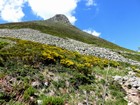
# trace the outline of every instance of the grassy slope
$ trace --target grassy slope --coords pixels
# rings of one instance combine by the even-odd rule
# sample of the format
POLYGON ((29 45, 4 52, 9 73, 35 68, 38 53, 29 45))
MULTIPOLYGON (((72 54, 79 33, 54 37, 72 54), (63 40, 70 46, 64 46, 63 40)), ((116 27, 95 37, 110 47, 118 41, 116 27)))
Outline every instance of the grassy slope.
POLYGON ((122 53, 121 55, 127 58, 138 61, 140 62, 140 54, 138 53, 134 54, 136 53, 132 54, 134 53, 130 54, 132 53, 122 53))
POLYGON ((65 38, 67 37, 70 38, 80 41, 90 44, 92 44, 96 46, 108 48, 112 49, 128 51, 132 51, 121 47, 117 45, 107 41, 101 38, 99 38, 84 32, 80 30, 74 26, 67 25, 59 23, 54 23, 46 21, 37 21, 35 22, 30 22, 16 23, 2 24, 0 25, 0 29, 5 28, 11 28, 9 29, 17 28, 15 29, 24 28, 29 28, 41 31, 41 32, 46 33, 57 36, 65 38))
POLYGON ((126 75, 127 71, 120 65, 116 62, 109 61, 105 59, 101 59, 96 57, 91 56, 87 56, 81 55, 75 52, 73 52, 53 46, 45 45, 33 42, 14 39, 9 39, 0 38, 1 44, 2 46, 0 50, 0 87, 2 91, 0 91, 0 104, 6 104, 21 105, 29 105, 33 104, 36 105, 37 100, 43 100, 43 105, 49 105, 46 103, 52 102, 52 105, 64 105, 64 101, 69 103, 71 105, 77 105, 78 102, 81 102, 86 99, 84 92, 86 89, 88 98, 91 103, 95 102, 100 105, 103 101, 104 86, 106 81, 108 82, 107 89, 107 97, 110 97, 105 101, 106 105, 127 105, 127 102, 123 98, 125 94, 122 88, 115 82, 111 78, 112 76, 117 75, 126 75), (39 81, 41 84, 36 87, 30 85, 35 81, 39 81), (107 69, 106 69, 108 62, 111 67, 108 72, 110 73, 106 76, 107 69), (52 91, 54 92, 54 96, 50 98, 48 94, 52 91), (11 47, 7 47, 9 42, 15 42, 11 47), (46 87, 44 84, 46 80, 50 83, 46 87), (120 70, 116 70, 116 66, 119 66, 120 70), (66 85, 66 82, 68 82, 69 86, 66 85), (57 82, 56 80, 57 77, 57 82))

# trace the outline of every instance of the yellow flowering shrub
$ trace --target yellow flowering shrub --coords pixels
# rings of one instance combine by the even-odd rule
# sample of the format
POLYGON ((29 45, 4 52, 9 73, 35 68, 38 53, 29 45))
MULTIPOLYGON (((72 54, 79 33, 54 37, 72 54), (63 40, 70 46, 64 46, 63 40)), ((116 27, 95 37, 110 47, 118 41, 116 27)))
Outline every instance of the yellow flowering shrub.
POLYGON ((105 59, 104 60, 103 58, 102 63, 104 67, 108 67, 109 63, 109 60, 105 59))
POLYGON ((85 63, 84 66, 90 68, 92 67, 91 63, 85 63))
POLYGON ((27 63, 32 63, 30 64, 41 62, 49 64, 52 64, 57 63, 62 65, 66 67, 71 67, 75 70, 77 70, 81 72, 88 73, 91 69, 91 68, 96 66, 103 67, 101 68, 107 67, 108 64, 110 64, 110 66, 115 67, 119 66, 119 63, 114 61, 106 60, 108 59, 99 58, 94 56, 88 55, 82 55, 77 52, 68 51, 68 50, 58 47, 54 46, 37 43, 23 40, 13 39, 16 43, 15 46, 11 47, 12 48, 6 49, 1 51, 2 59, 15 60, 21 60, 26 62, 27 63))
POLYGON ((74 62, 68 59, 61 59, 60 61, 60 65, 61 64, 67 67, 74 67, 74 62))
POLYGON ((54 63, 56 61, 53 56, 49 53, 45 52, 43 52, 42 55, 44 60, 48 61, 49 62, 54 63))
POLYGON ((77 69, 79 69, 79 70, 84 68, 85 67, 84 64, 80 64, 78 62, 76 65, 77 69))
POLYGON ((114 61, 110 61, 110 66, 115 67, 116 67, 120 66, 119 62, 114 61))

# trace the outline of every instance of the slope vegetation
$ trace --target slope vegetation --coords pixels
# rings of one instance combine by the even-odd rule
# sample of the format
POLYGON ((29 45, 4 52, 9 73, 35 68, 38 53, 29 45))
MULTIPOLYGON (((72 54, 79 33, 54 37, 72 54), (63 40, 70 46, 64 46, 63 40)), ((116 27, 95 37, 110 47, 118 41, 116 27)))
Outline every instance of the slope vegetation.
POLYGON ((8 38, 1 38, 0 61, 0 105, 4 105, 8 104, 13 105, 64 105, 67 103, 73 105, 81 104, 85 103, 93 105, 98 104, 96 105, 104 104, 109 105, 113 103, 112 105, 127 105, 127 101, 122 98, 125 97, 125 92, 120 85, 115 82, 111 77, 115 75, 120 75, 122 76, 127 74, 127 70, 124 70, 123 65, 117 62, 92 56, 81 55, 76 52, 72 52, 58 47, 47 45, 37 43, 28 41, 8 38), (115 70, 120 67, 119 71, 115 70), (107 68, 109 64, 111 67, 107 68), (108 75, 105 74, 108 73, 108 75))

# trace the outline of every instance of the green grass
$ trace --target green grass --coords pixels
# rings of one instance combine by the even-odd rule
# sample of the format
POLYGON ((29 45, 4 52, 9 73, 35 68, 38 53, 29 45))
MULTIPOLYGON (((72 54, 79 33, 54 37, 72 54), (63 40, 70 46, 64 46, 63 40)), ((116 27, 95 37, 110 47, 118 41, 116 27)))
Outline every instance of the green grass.
POLYGON ((9 29, 16 29, 25 28, 29 28, 41 31, 41 32, 46 33, 57 36, 65 38, 69 38, 77 40, 83 42, 90 44, 92 44, 96 46, 108 48, 112 49, 128 51, 132 52, 132 51, 125 48, 119 46, 108 41, 101 38, 97 37, 94 36, 84 32, 80 30, 76 27, 71 25, 62 24, 60 23, 56 23, 45 21, 36 21, 34 22, 28 22, 16 23, 2 24, 0 25, 0 29, 8 28, 9 29))
POLYGON ((107 69, 109 68, 107 68, 103 70, 101 68, 97 67, 95 67, 94 69, 93 67, 93 72, 94 72, 99 75, 106 77, 106 73, 108 76, 109 77, 111 77, 116 75, 123 76, 127 75, 128 71, 129 70, 125 70, 125 68, 120 68, 122 69, 118 68, 120 69, 112 68, 107 69), (108 75, 107 73, 108 71, 108 75))
POLYGON ((134 54, 128 53, 123 53, 125 54, 120 54, 125 57, 133 60, 140 61, 140 54, 138 53, 134 54))
POLYGON ((43 101, 42 105, 64 105, 64 100, 60 97, 48 96, 49 97, 45 96, 41 96, 41 99, 43 99, 43 101))

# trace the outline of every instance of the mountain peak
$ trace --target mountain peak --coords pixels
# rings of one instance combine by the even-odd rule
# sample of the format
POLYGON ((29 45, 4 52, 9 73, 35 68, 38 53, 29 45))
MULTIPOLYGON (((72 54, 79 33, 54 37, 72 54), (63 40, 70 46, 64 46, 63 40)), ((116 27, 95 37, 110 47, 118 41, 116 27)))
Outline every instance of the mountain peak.
POLYGON ((48 20, 48 21, 55 22, 60 22, 66 24, 71 25, 70 21, 69 20, 65 15, 61 14, 56 14, 55 16, 49 19, 48 20))

